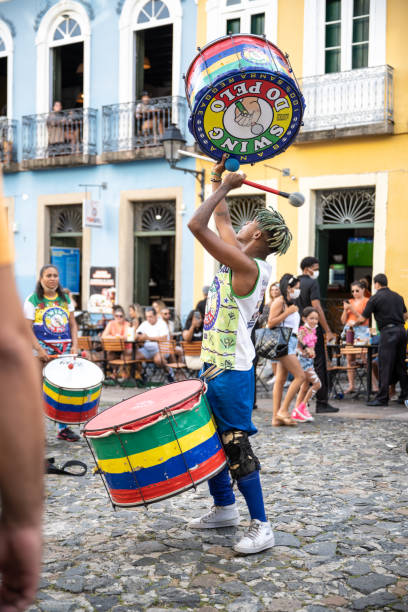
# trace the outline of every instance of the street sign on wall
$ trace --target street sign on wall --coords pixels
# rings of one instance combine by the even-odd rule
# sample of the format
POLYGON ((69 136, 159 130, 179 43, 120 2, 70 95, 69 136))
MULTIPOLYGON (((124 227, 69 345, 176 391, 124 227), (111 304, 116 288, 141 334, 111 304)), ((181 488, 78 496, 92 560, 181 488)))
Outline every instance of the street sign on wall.
POLYGON ((83 227, 94 227, 99 228, 103 226, 102 216, 103 212, 102 202, 98 200, 89 200, 85 199, 83 202, 83 227))

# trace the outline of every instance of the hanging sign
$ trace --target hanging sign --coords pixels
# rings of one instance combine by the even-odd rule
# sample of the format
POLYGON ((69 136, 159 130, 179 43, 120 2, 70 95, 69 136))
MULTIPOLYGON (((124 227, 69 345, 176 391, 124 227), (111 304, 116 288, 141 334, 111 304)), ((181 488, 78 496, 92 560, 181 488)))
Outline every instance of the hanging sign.
POLYGON ((102 202, 98 200, 88 200, 86 198, 83 202, 83 227, 94 227, 99 228, 103 226, 102 216, 103 210, 102 202))

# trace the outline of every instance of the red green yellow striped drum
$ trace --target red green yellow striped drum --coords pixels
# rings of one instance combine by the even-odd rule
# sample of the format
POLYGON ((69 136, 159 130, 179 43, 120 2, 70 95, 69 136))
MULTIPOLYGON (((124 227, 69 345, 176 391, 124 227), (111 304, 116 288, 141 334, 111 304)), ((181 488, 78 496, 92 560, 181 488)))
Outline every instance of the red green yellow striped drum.
POLYGON ((151 390, 126 400, 101 413, 86 424, 82 432, 89 444, 113 504, 119 506, 139 506, 156 502, 187 490, 217 474, 226 464, 225 456, 211 411, 205 397, 205 384, 200 380, 194 379, 175 383, 151 390))
POLYGON ((237 34, 220 38, 201 49, 189 67, 185 79, 186 96, 191 110, 189 128, 202 150, 214 159, 220 159, 225 152, 241 163, 254 163, 282 153, 293 141, 301 125, 305 105, 303 97, 287 57, 274 45, 262 37, 246 34, 237 34))
POLYGON ((55 359, 47 364, 43 371, 43 392, 45 413, 51 420, 69 424, 82 424, 97 415, 104 376, 102 370, 95 364, 85 359, 67 355, 55 359))

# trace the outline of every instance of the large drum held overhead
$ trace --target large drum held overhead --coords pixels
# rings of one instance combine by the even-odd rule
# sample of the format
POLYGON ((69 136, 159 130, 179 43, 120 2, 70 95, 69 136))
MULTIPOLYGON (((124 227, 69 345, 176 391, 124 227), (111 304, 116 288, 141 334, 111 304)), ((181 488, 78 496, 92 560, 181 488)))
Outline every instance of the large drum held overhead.
POLYGON ((220 159, 225 152, 235 158, 240 164, 253 163, 270 158, 284 151, 292 142, 300 128, 305 106, 304 100, 287 57, 274 45, 262 37, 246 34, 237 34, 220 38, 201 49, 189 67, 185 79, 186 96, 191 110, 189 128, 202 150, 214 159, 220 159))
POLYGON ((113 505, 122 506, 138 506, 153 503, 185 491, 217 474, 227 463, 211 412, 204 395, 205 385, 201 380, 193 379, 150 390, 126 400, 101 413, 86 424, 82 432, 89 444, 113 505))
POLYGON ((47 364, 43 371, 43 390, 45 414, 52 420, 68 424, 80 424, 84 423, 97 414, 104 376, 102 370, 95 364, 83 358, 67 355, 55 359, 47 364))

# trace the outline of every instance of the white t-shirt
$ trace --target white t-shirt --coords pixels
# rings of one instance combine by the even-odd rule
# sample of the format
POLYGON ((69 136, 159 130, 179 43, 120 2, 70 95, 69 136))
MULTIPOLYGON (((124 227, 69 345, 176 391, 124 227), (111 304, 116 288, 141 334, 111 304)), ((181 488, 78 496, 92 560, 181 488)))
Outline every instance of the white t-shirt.
POLYGON ((163 319, 157 318, 156 323, 152 325, 147 321, 143 321, 136 330, 136 337, 137 333, 141 333, 145 334, 150 338, 165 337, 169 340, 169 330, 167 325, 163 319))

